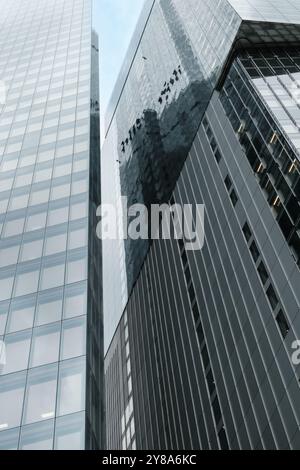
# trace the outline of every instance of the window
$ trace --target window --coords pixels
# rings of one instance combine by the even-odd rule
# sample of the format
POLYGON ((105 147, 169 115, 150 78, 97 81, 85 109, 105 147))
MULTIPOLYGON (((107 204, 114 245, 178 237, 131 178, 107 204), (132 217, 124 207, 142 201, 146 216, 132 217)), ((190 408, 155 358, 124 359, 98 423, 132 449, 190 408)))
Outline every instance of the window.
POLYGON ((268 273, 263 262, 261 262, 258 267, 258 272, 260 276, 261 280, 263 284, 264 285, 265 285, 269 278, 268 273))
POLYGON ((70 318, 78 316, 85 315, 86 313, 86 303, 87 299, 86 284, 78 284, 80 285, 70 286, 66 288, 65 300, 64 311, 64 318, 70 318))
POLYGON ((276 320, 283 338, 284 340, 286 337, 290 329, 289 325, 283 312, 281 308, 276 318, 276 320))
POLYGON ((36 215, 30 215, 27 220, 26 229, 27 233, 28 232, 41 229, 45 227, 46 223, 46 219, 47 215, 46 212, 42 212, 44 213, 34 214, 36 215))
POLYGON ((62 252, 66 250, 67 236, 66 232, 62 234, 49 237, 47 238, 45 244, 45 255, 48 256, 57 253, 62 252))
POLYGON ((248 224, 249 223, 245 223, 245 225, 244 225, 242 230, 243 230, 244 235, 247 241, 248 242, 249 242, 252 235, 251 229, 250 228, 248 224))
POLYGON ((39 270, 34 270, 36 271, 24 272, 19 272, 16 277, 15 290, 15 296, 21 296, 33 293, 37 291, 38 286, 39 274, 39 270))
POLYGON ((266 292, 268 299, 273 310, 275 310, 275 309, 278 304, 278 300, 276 294, 272 285, 271 283, 266 292))
POLYGON ((238 201, 238 197, 234 189, 233 189, 230 194, 230 198, 234 207, 235 207, 238 201))
POLYGON ((68 247, 70 250, 79 248, 84 247, 87 245, 87 232, 86 228, 76 230, 72 230, 69 235, 69 245, 68 247))
POLYGON ((12 277, 8 277, 6 278, 0 278, 0 301, 2 301, 10 298, 12 293, 13 284, 14 278, 12 277))
POLYGON ((85 418, 84 413, 76 413, 78 414, 61 417, 56 420, 55 447, 56 450, 73 450, 84 449, 85 445, 84 436, 85 438, 85 418))
POLYGON ((61 360, 64 360, 83 355, 85 354, 85 341, 86 333, 85 322, 85 318, 83 319, 68 320, 63 323, 62 336, 61 356, 61 360))
POLYGON ((4 335, 8 313, 9 306, 9 302, 5 302, 0 304, 0 336, 4 335))
POLYGON ((64 284, 65 265, 61 263, 60 264, 56 264, 45 266, 42 271, 41 281, 41 285, 40 289, 43 290, 50 289, 61 286, 64 284))
POLYGON ((36 319, 35 323, 39 326, 42 325, 46 325, 49 323, 54 323, 61 320, 62 308, 62 300, 63 292, 61 288, 57 291, 53 291, 40 294, 38 299, 36 315, 36 319))
POLYGON ((231 189, 232 185, 232 183, 230 177, 227 175, 224 181, 225 183, 225 185, 228 191, 231 189))
POLYGON ((67 283, 69 284, 81 281, 87 278, 87 259, 88 258, 84 257, 80 259, 69 260, 67 266, 67 283))
POLYGON ((7 221, 4 227, 4 232, 3 236, 5 237, 9 237, 18 235, 22 233, 23 232, 24 222, 24 218, 20 218, 22 219, 10 220, 12 221, 7 221))
POLYGON ((33 324, 35 308, 35 297, 25 300, 24 299, 15 301, 12 302, 9 316, 8 327, 8 332, 10 333, 24 330, 32 328, 33 324))
POLYGON ((58 395, 58 414, 59 416, 84 410, 85 404, 85 362, 82 358, 71 360, 61 363, 59 380, 58 395))
POLYGON ((5 377, 0 377, 0 431, 10 428, 17 427, 20 425, 23 401, 25 384, 26 377, 26 373, 20 373, 16 374, 12 374, 5 377))
POLYGON ((21 432, 20 447, 19 445, 20 450, 52 450, 53 445, 54 425, 54 420, 48 420, 47 421, 22 427, 21 432))
POLYGON ((52 226, 62 224, 68 221, 68 217, 69 207, 67 206, 65 207, 50 210, 48 216, 48 226, 52 226))
POLYGON ((0 251, 0 268, 7 266, 16 264, 18 259, 19 250, 19 246, 17 245, 18 246, 14 246, 6 248, 2 248, 0 251))
POLYGON ((28 365, 29 354, 31 337, 31 331, 28 332, 17 333, 5 336, 6 356, 6 363, 2 370, 2 374, 8 374, 19 371, 27 369, 28 365))
POLYGON ((52 325, 41 327, 34 330, 32 342, 32 348, 31 359, 30 363, 31 367, 35 367, 49 363, 53 363, 58 361, 59 350, 60 332, 60 322, 52 325))
POLYGON ((23 247, 22 248, 20 260, 22 262, 24 262, 38 258, 40 258, 42 255, 43 244, 43 240, 35 240, 35 241, 24 243, 23 247))
POLYGON ((52 365, 30 370, 28 374, 28 378, 25 407, 24 412, 23 424, 28 424, 53 418, 55 414, 55 403, 57 384, 57 365, 52 365))
POLYGON ((258 259, 260 255, 260 253, 255 242, 253 241, 251 245, 250 246, 250 251, 255 262, 257 262, 258 259))

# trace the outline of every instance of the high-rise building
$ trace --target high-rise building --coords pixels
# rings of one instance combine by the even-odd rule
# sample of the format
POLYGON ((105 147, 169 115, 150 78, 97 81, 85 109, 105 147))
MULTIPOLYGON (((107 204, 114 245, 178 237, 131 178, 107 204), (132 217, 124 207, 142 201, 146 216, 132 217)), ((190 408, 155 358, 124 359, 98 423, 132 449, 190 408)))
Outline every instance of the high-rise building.
POLYGON ((103 176, 103 199, 117 207, 120 231, 124 214, 120 196, 126 196, 129 204, 142 203, 149 207, 152 203, 205 204, 205 245, 201 251, 188 251, 183 240, 105 240, 103 244, 106 404, 108 449, 300 449, 300 367, 295 350, 300 339, 300 8, 297 0, 149 0, 146 4, 118 81, 107 116, 106 136, 102 154, 103 176))
POLYGON ((0 0, 0 39, 0 265, 0 339, 6 348, 0 375, 0 449, 82 449, 101 448, 104 444, 103 419, 103 337, 101 289, 101 255, 99 243, 95 236, 96 208, 99 203, 100 183, 98 65, 98 37, 92 30, 92 0, 0 0))

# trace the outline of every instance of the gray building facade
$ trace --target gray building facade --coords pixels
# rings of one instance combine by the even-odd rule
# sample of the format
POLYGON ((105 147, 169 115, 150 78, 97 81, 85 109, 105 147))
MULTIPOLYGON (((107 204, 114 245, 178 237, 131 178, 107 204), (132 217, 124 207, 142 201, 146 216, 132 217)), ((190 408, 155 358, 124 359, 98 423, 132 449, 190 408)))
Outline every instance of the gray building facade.
POLYGON ((300 449, 299 365, 293 359, 293 343, 300 339, 299 306, 300 266, 299 199, 299 146, 300 9, 297 1, 254 0, 240 1, 230 0, 200 1, 159 0, 147 3, 112 100, 107 120, 107 131, 101 163, 114 186, 107 201, 117 205, 121 222, 120 196, 128 196, 129 203, 138 202, 148 205, 159 202, 205 204, 205 245, 201 251, 188 251, 183 240, 155 240, 151 242, 103 241, 104 269, 108 275, 104 282, 104 322, 107 333, 105 366, 106 388, 107 447, 113 449, 300 449))
POLYGON ((104 447, 103 336, 101 277, 101 245, 96 236, 96 209, 100 201, 100 168, 98 38, 92 30, 92 0, 18 0, 11 2, 1 0, 0 63, 1 110, 0 119, 0 339, 5 346, 6 356, 0 371, 0 449, 96 449, 104 447))

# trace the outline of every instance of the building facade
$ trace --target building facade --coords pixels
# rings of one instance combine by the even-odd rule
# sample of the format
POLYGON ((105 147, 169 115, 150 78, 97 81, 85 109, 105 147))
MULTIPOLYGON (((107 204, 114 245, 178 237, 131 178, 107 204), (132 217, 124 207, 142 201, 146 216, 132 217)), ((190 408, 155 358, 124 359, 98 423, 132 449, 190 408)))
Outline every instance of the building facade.
POLYGON ((108 240, 103 242, 104 296, 106 404, 107 426, 107 447, 111 449, 300 449, 299 365, 293 354, 295 344, 300 338, 300 210, 300 99, 300 9, 297 1, 263 0, 158 0, 147 2, 113 97, 107 118, 107 132, 102 154, 103 176, 103 198, 116 205, 121 227, 123 214, 120 196, 127 196, 129 203, 205 204, 205 245, 201 251, 188 251, 183 240, 130 241, 108 240), (114 188, 108 192, 104 186, 113 180, 114 188))
POLYGON ((0 337, 6 353, 0 372, 0 449, 85 449, 104 448, 103 359, 103 341, 100 246, 95 234, 96 208, 100 202, 98 38, 92 30, 92 2, 88 0, 18 0, 11 2, 1 0, 0 65, 1 110, 0 119, 0 337))

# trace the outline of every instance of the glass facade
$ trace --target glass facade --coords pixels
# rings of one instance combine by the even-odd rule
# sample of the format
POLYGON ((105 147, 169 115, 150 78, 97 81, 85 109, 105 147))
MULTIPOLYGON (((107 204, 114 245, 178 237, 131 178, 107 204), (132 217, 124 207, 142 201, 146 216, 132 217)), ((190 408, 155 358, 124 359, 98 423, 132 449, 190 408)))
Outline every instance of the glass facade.
POLYGON ((93 242, 94 221, 92 214, 99 200, 99 131, 95 131, 99 109, 96 86, 91 81, 93 72, 98 85, 97 58, 92 56, 92 43, 91 0, 36 0, 7 2, 1 0, 0 65, 1 108, 0 121, 0 338, 5 343, 7 361, 0 374, 0 449, 55 449, 100 447, 102 438, 100 408, 101 382, 99 368, 102 344, 101 336, 102 332, 98 280, 95 274, 101 267, 90 267, 89 257, 97 264, 97 242, 93 242), (89 399, 96 389, 98 406, 89 399), (98 348, 99 355, 92 359, 90 350, 98 348), (91 416, 92 404, 99 415, 91 416), (87 347, 87 339, 93 336, 93 343, 87 347), (92 181, 89 172, 94 172, 92 181))
MULTIPOLYGON (((219 0, 191 0, 184 2, 177 0, 149 0, 146 4, 111 100, 106 119, 106 135, 102 155, 102 186, 103 202, 113 204, 117 209, 120 231, 123 224, 124 210, 120 201, 121 196, 128 197, 128 206, 138 203, 148 204, 167 202, 170 198, 213 92, 226 75, 231 56, 236 49, 254 44, 294 43, 300 40, 300 20, 297 16, 298 7, 292 8, 295 2, 267 1, 252 2, 219 0), (254 19, 250 14, 250 10, 256 14, 254 19)), ((104 284, 105 350, 108 347, 149 248, 149 244, 146 240, 132 241, 105 240, 103 244, 103 259, 105 275, 104 284)))

